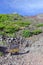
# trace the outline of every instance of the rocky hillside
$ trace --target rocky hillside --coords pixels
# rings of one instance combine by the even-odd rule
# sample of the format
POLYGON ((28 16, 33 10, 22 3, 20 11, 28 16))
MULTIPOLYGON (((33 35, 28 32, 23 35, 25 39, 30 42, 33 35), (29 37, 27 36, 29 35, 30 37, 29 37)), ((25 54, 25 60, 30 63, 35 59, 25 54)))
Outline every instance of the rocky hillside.
POLYGON ((23 16, 16 14, 8 14, 10 15, 6 14, 8 15, 0 15, 0 65, 21 65, 19 64, 24 65, 43 65, 43 15, 39 15, 30 17, 25 16, 24 18, 23 16), (9 53, 5 53, 4 51, 7 51, 5 50, 3 51, 3 47, 6 47, 8 49, 6 50, 17 48, 20 50, 17 50, 19 51, 15 50, 17 51, 13 50, 13 54, 9 53), (18 52, 16 53, 15 54, 16 51, 18 52), (2 51, 1 49, 2 47, 2 51))

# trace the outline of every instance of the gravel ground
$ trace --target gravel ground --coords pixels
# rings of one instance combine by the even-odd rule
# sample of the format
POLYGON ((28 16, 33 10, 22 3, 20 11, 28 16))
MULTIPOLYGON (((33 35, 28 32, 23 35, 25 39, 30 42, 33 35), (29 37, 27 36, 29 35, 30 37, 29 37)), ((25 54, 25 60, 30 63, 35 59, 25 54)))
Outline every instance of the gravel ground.
POLYGON ((19 55, 15 56, 9 56, 8 58, 4 57, 0 58, 0 65, 43 65, 43 53, 35 52, 34 53, 30 52, 30 53, 23 55, 21 55, 17 56, 19 55))
POLYGON ((43 65, 43 33, 41 34, 40 34, 36 36, 31 37, 27 40, 30 40, 31 38, 32 44, 32 45, 29 53, 20 55, 14 55, 10 56, 10 54, 6 55, 6 57, 2 56, 4 57, 0 57, 0 65, 43 65))

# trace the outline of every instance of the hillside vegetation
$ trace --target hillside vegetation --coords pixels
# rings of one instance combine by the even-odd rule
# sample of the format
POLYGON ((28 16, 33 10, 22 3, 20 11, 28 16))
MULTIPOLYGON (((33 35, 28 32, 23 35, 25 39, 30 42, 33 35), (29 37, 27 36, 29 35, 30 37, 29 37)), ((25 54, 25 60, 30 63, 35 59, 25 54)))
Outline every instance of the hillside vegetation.
POLYGON ((24 21, 24 17, 17 14, 0 14, 0 34, 9 34, 9 35, 14 33, 27 26, 31 24, 30 23, 29 21, 24 21))
POLYGON ((0 65, 20 65, 21 62, 21 65, 39 65, 37 64, 42 65, 43 65, 43 20, 41 16, 34 16, 30 17, 26 16, 22 16, 18 14, 0 14, 0 65))
POLYGON ((34 26, 34 22, 31 21, 33 20, 29 20, 29 19, 18 14, 0 14, 0 35, 15 36, 16 33, 20 31, 21 31, 21 35, 24 37, 30 37, 30 36, 38 34, 42 32, 42 30, 38 29, 37 28, 41 26, 43 26, 43 24, 37 24, 36 27, 32 27, 34 26), (30 28, 30 26, 31 26, 31 27, 30 28), (34 28, 35 28, 35 29, 34 30, 34 28), (31 29, 32 29, 32 30, 31 31, 31 29))

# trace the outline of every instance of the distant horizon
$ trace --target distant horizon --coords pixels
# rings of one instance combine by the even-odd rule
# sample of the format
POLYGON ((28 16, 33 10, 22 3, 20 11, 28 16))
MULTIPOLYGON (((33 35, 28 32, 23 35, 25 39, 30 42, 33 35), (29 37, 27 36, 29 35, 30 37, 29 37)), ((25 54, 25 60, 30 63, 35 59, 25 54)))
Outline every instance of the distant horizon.
POLYGON ((9 13, 12 14, 18 14, 22 16, 33 16, 42 15, 43 13, 39 13, 31 15, 27 14, 29 15, 24 15, 17 13, 9 13))
POLYGON ((35 16, 35 15, 43 13, 43 0, 0 0, 0 14, 8 14, 17 13, 24 16, 35 16))
POLYGON ((42 15, 43 13, 41 13, 33 15, 24 15, 17 13, 0 13, 1 14, 6 14, 4 15, 9 14, 18 14, 22 16, 31 16, 29 17, 33 16, 42 15))

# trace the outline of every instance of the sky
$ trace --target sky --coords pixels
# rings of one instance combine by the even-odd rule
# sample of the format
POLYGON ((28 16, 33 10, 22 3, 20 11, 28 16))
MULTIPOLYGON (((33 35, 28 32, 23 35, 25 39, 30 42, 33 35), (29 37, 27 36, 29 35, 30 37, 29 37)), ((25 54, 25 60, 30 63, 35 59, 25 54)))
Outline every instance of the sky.
POLYGON ((4 14, 17 13, 21 15, 26 15, 31 16, 43 13, 43 0, 0 0, 0 14, 4 14))

